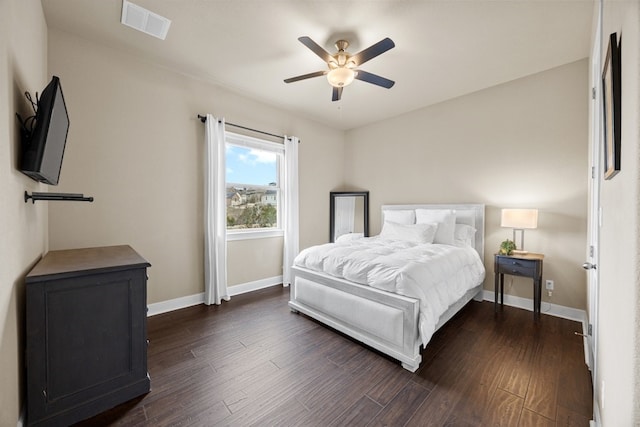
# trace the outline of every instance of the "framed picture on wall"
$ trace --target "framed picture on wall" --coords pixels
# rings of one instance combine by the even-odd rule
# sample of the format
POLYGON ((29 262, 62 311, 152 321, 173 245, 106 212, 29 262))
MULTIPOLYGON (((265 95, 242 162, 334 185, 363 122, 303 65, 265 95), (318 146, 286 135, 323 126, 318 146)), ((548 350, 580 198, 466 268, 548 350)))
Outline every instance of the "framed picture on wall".
POLYGON ((608 180, 614 176, 620 171, 621 159, 621 75, 620 46, 618 45, 616 33, 612 33, 609 38, 609 42, 602 75, 603 89, 604 115, 604 178, 608 180))

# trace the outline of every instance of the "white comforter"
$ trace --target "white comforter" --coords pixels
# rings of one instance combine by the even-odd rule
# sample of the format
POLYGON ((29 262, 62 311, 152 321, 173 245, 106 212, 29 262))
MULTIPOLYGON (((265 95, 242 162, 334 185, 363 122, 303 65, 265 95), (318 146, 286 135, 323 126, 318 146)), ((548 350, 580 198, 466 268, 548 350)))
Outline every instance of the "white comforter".
POLYGON ((485 270, 478 254, 473 248, 434 244, 421 244, 403 241, 387 240, 377 237, 371 237, 310 247, 300 252, 294 261, 295 265, 387 291, 419 299, 420 303, 419 323, 420 337, 425 346, 431 338, 441 315, 470 289, 482 283, 485 276, 485 270))

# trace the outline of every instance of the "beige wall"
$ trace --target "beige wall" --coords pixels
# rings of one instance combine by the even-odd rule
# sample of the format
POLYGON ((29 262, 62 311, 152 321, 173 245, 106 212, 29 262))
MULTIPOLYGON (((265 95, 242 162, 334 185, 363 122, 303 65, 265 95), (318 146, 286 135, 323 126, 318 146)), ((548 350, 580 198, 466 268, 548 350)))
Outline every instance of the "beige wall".
MULTIPOLYGON (((487 269, 486 289, 493 289, 493 256, 501 241, 512 236, 511 229, 500 229, 500 209, 508 207, 533 207, 539 209, 539 229, 525 232, 525 249, 545 254, 544 278, 556 281, 552 298, 543 295, 543 301, 581 309, 586 309, 586 291, 585 274, 581 267, 584 259, 586 241, 588 148, 588 63, 587 59, 416 111, 347 133, 345 153, 345 184, 370 190, 371 234, 377 234, 380 229, 380 205, 396 203, 484 203, 486 207, 485 265, 487 269)), ((512 287, 505 286, 505 293, 532 299, 531 280, 515 278, 512 287)))
POLYGON ((639 181, 640 151, 640 4, 636 1, 608 1, 604 2, 603 23, 602 70, 607 49, 609 33, 617 32, 622 45, 622 127, 621 170, 613 179, 601 182, 602 225, 601 230, 599 270, 600 275, 597 360, 596 401, 600 408, 603 426, 640 425, 640 293, 640 204, 640 186, 639 181))
POLYGON ((228 286, 232 286, 280 276, 283 274, 282 268, 283 264, 283 237, 268 238, 245 240, 241 240, 229 242, 227 256, 230 260, 234 260, 237 262, 230 262, 228 266, 228 286))
POLYGON ((0 207, 0 412, 0 426, 16 426, 23 403, 24 387, 24 276, 47 248, 47 203, 24 204, 23 191, 46 191, 46 186, 35 182, 18 171, 19 128, 15 116, 16 111, 25 117, 31 114, 31 108, 23 94, 28 90, 32 95, 43 90, 48 82, 46 70, 47 52, 46 48, 47 38, 46 27, 40 1, 0 0, 0 207))
MULTIPOLYGON (((343 133, 229 92, 223 89, 142 61, 135 57, 52 29, 49 33, 49 71, 61 78, 71 122, 68 144, 59 187, 59 191, 84 193, 96 197, 93 203, 51 204, 49 214, 50 245, 52 249, 120 244, 130 244, 153 264, 149 274, 148 303, 160 302, 203 292, 203 220, 202 175, 204 127, 196 114, 211 113, 228 121, 278 134, 296 135, 300 138, 300 185, 301 247, 327 241, 329 191, 342 183, 342 157, 343 133)), ((281 239, 263 239, 250 246, 244 241, 229 242, 229 285, 281 275, 281 239), (260 268, 248 275, 247 260, 258 263, 260 268)))

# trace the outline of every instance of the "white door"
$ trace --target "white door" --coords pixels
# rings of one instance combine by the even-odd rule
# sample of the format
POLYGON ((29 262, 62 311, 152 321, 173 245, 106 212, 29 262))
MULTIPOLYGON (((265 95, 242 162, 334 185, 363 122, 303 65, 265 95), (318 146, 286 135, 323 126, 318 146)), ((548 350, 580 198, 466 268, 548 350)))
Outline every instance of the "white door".
POLYGON ((588 295, 588 320, 585 351, 586 361, 591 372, 595 392, 596 383, 597 355, 597 336, 599 280, 598 260, 600 220, 600 182, 603 171, 601 159, 602 147, 602 95, 601 72, 601 13, 598 12, 595 40, 592 55, 591 71, 592 77, 592 92, 590 109, 591 117, 590 157, 591 161, 590 170, 588 226, 588 237, 586 257, 586 261, 583 266, 587 271, 588 295))

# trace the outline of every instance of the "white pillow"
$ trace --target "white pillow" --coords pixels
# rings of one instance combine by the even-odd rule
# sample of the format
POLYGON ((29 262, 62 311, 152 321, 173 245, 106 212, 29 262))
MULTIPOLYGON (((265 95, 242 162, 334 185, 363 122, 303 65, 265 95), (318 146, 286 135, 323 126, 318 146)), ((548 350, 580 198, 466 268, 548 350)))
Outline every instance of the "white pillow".
POLYGON ((399 240, 417 243, 432 243, 434 239, 438 225, 436 224, 400 224, 388 221, 385 221, 380 236, 382 238, 392 240, 399 240))
POLYGON ((435 243, 454 245, 454 238, 456 215, 455 210, 447 209, 416 209, 416 224, 433 223, 437 223, 438 226, 434 240, 435 243))
POLYGON ((384 222, 388 221, 393 222, 397 224, 416 224, 415 215, 415 210, 384 210, 384 222))
POLYGON ((470 246, 474 246, 474 241, 476 229, 470 225, 464 224, 455 224, 454 239, 455 243, 461 245, 470 246))

